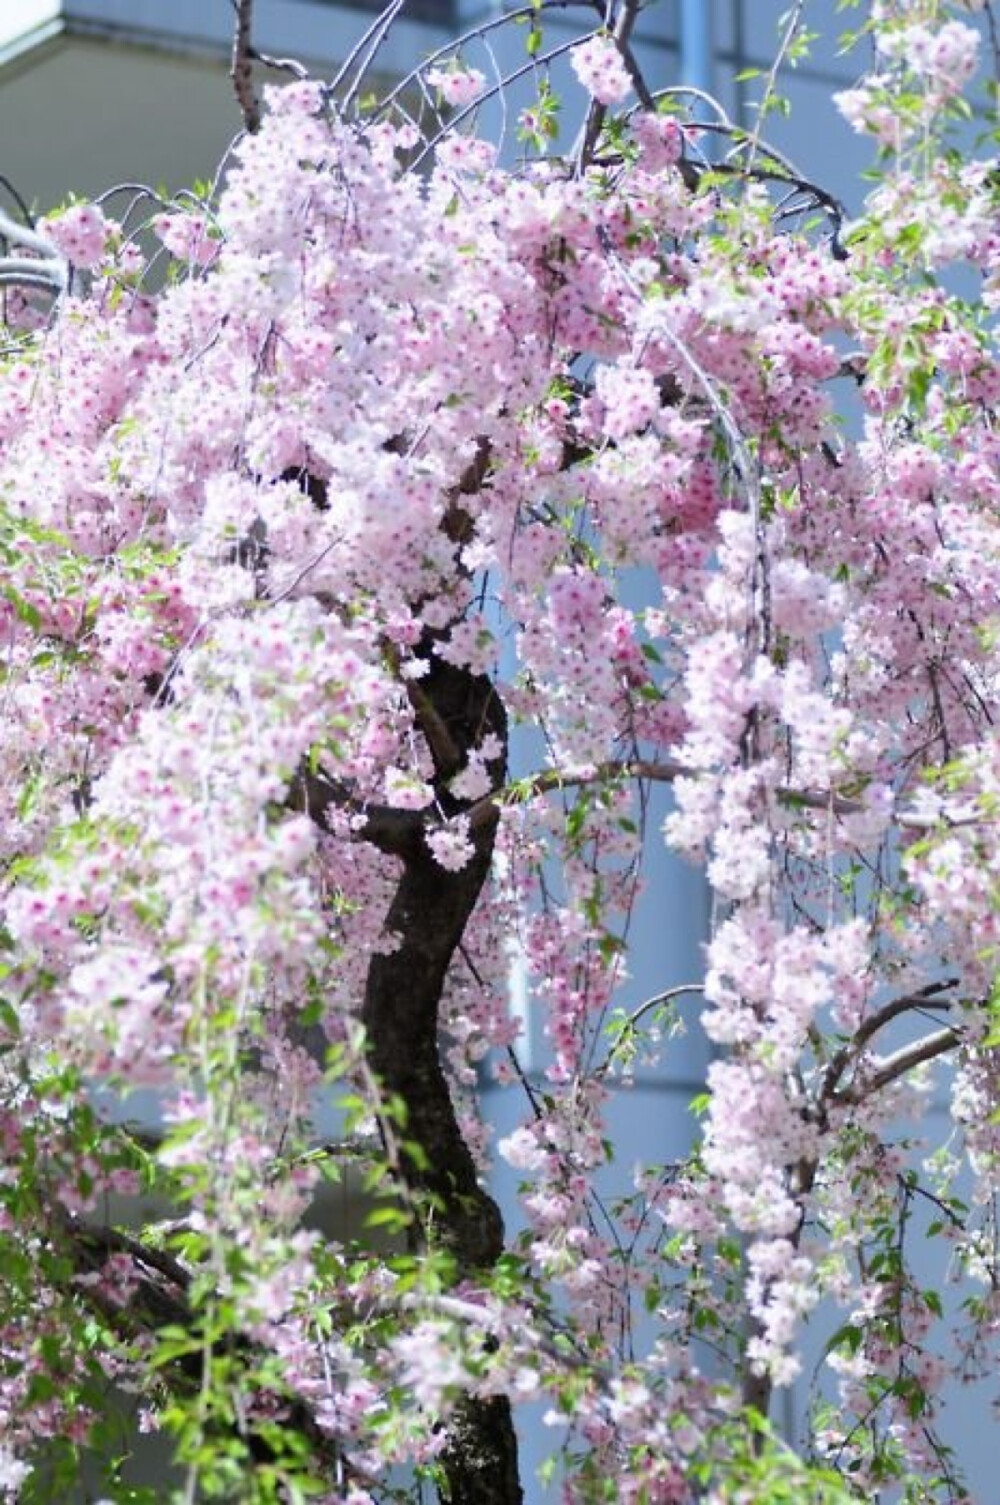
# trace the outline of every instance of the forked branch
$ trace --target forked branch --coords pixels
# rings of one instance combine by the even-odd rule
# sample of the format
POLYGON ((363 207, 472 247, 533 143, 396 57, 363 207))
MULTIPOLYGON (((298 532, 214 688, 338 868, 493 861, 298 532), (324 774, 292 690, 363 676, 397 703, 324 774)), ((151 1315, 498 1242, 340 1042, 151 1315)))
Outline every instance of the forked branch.
MULTIPOLYGON (((819 1103, 859 1101, 869 1093, 873 1079, 868 1079, 863 1090, 856 1093, 853 1087, 841 1089, 840 1084, 846 1072, 861 1056, 865 1048, 877 1033, 894 1020, 909 1013, 950 1009, 955 1001, 953 997, 944 996, 959 983, 957 978, 950 978, 929 984, 914 993, 903 995, 884 1004, 861 1023, 850 1040, 837 1051, 828 1064, 819 1095, 819 1103)), ((912 1046, 888 1059, 876 1075, 880 1076, 912 1046)), ((957 1030, 947 1029, 929 1039, 939 1039, 948 1034, 953 1044, 958 1038, 957 1030)), ((912 1065, 920 1064, 918 1060, 896 1070, 886 1080, 894 1080, 912 1065)))
POLYGON ((877 1069, 833 1095, 833 1101, 842 1104, 860 1103, 900 1079, 920 1065, 927 1063, 949 1052, 962 1042, 962 1032, 956 1027, 947 1027, 900 1049, 887 1058, 877 1069))

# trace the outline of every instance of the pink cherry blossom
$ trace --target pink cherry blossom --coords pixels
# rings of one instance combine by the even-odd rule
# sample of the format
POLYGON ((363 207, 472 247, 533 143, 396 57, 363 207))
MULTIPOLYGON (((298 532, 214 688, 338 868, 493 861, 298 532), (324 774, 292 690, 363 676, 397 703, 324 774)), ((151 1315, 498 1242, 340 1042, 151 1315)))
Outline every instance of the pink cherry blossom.
POLYGON ((431 87, 437 89, 446 103, 454 107, 461 107, 467 105, 479 97, 483 91, 485 83, 485 76, 479 69, 458 67, 449 69, 443 68, 431 68, 425 75, 427 84, 431 87))
POLYGON ((596 35, 577 45, 571 53, 571 63, 579 81, 600 103, 608 105, 620 102, 631 90, 631 79, 615 41, 610 36, 596 35))

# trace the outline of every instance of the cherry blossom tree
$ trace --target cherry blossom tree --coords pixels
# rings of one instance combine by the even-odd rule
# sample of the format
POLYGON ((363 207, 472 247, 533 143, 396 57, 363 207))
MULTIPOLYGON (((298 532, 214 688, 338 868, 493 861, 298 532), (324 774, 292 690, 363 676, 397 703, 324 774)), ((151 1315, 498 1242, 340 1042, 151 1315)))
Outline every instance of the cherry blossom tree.
MULTIPOLYGON (((874 0, 851 13, 867 70, 839 107, 880 153, 881 174, 857 220, 766 142, 777 69, 750 134, 682 89, 652 90, 635 61, 633 0, 549 37, 549 0, 542 0, 445 48, 378 103, 362 98, 394 6, 331 84, 299 76, 256 99, 244 3, 233 70, 247 125, 211 189, 167 203, 135 190, 34 221, 14 205, 1 216, 0 539, 3 664, 3 993, 0 1005, 0 1487, 28 1502, 65 1497, 88 1450, 104 1457, 108 1500, 165 1499, 122 1476, 112 1391, 170 1441, 180 1501, 439 1498, 467 1505, 537 1498, 517 1463, 518 1410, 540 1404, 552 1426, 554 1482, 571 1502, 963 1500, 962 1472, 938 1426, 942 1386, 995 1367, 1000 1291, 997 1255, 1000 716, 1000 371, 993 323, 1000 292, 1000 191, 990 145, 958 150, 985 35, 969 2, 874 0), (619 1006, 643 846, 665 841, 702 868, 714 902, 703 975, 627 1014, 619 1006), (615 1156, 605 1114, 644 1061, 668 1062, 679 1017, 716 1044, 689 1157, 651 1138, 645 1163, 617 1166, 619 1199, 597 1192, 615 1156), (802 1377, 809 1322, 827 1322, 809 1436, 782 1440, 768 1420, 775 1391, 802 1377), (376 1209, 355 1238, 319 1231, 314 1211, 323 1182, 362 1175, 376 1209), (543 1076, 526 1075, 507 988, 515 956, 548 1041, 543 1076), (498 1155, 522 1176, 523 1233, 506 1233, 487 1180, 498 1155), (480 1108, 487 1078, 520 1103, 520 1126, 494 1144, 480 1108), (567 58, 585 97, 575 148, 565 141, 567 58), (953 1110, 943 1135, 926 1114, 936 1062, 953 1110), (538 766, 513 779, 508 746, 528 726, 538 766), (673 789, 665 829, 645 819, 655 784, 673 789), (318 1134, 317 1112, 339 1102, 343 1133, 318 1134), (912 1240, 941 1249, 930 1283, 912 1240), (486 123, 506 99, 507 149, 486 123)), ((794 55, 801 4, 779 44, 794 55)))

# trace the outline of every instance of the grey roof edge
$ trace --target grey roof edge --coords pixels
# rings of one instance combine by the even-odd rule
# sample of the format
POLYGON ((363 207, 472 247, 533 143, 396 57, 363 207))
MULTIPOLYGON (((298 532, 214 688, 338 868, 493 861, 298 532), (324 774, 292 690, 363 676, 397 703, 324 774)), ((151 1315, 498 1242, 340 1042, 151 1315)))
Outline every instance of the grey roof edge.
POLYGON ((66 29, 65 17, 59 16, 29 29, 0 46, 0 70, 21 62, 32 60, 42 50, 65 35, 66 29))
MULTIPOLYGON (((167 24, 144 24, 129 17, 120 0, 107 0, 106 5, 89 7, 71 0, 60 7, 59 17, 26 31, 0 50, 0 71, 7 67, 28 68, 43 60, 53 44, 66 41, 102 42, 114 47, 152 52, 214 67, 229 62, 233 37, 228 26, 200 24, 203 12, 186 6, 169 10, 167 24)), ((291 56, 304 64, 313 76, 322 79, 337 67, 379 13, 351 5, 350 0, 321 5, 302 0, 289 0, 287 37, 275 18, 284 19, 283 8, 263 5, 257 44, 264 53, 291 56)), ((424 18, 399 16, 388 43, 380 51, 380 60, 390 75, 408 71, 410 62, 447 42, 448 30, 424 18)), ((280 81, 281 75, 264 69, 260 81, 280 81)))
POLYGON ((71 15, 62 19, 62 36, 86 41, 103 41, 122 47, 138 49, 211 62, 220 62, 229 57, 230 46, 209 36, 185 33, 160 28, 121 24, 117 22, 92 19, 71 15))

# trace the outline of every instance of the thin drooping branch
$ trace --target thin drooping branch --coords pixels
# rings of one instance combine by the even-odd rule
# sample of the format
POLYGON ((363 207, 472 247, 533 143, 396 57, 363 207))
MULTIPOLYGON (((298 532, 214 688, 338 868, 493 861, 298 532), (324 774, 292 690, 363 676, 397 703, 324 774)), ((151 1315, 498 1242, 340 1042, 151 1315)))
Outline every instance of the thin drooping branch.
POLYGON ((795 0, 795 4, 782 18, 783 32, 778 49, 775 53, 765 81, 762 96, 756 107, 756 117, 754 127, 748 138, 748 166, 752 167, 760 145, 762 128, 775 96, 778 76, 801 26, 805 0, 795 0))
MULTIPOLYGON (((634 759, 605 761, 582 772, 547 769, 484 796, 470 807, 468 814, 474 824, 486 817, 487 811, 496 805, 517 803, 537 795, 630 779, 671 784, 682 778, 693 779, 706 777, 705 770, 690 767, 673 758, 654 760, 634 759)), ((799 808, 823 812, 839 818, 865 814, 868 808, 861 799, 837 795, 832 791, 809 790, 778 784, 771 792, 778 803, 792 810, 799 808)), ((980 824, 978 817, 950 819, 901 808, 892 813, 891 824, 898 829, 924 832, 980 824)))
POLYGON ((604 1078, 613 1065, 617 1054, 620 1053, 620 1042, 635 1038, 635 1033, 639 1025, 646 1016, 658 1009, 669 1008, 672 1003, 686 996, 704 995, 705 987, 703 983, 690 983, 673 986, 645 1000, 632 1011, 622 1022, 620 1033, 611 1047, 607 1061, 597 1068, 595 1074, 599 1080, 604 1078))
MULTIPOLYGON (((372 116, 376 120, 397 109, 404 108, 404 101, 416 91, 425 92, 421 86, 427 72, 460 55, 464 49, 476 43, 484 44, 493 32, 502 32, 511 25, 537 21, 546 13, 591 7, 591 0, 540 0, 539 4, 529 4, 499 11, 432 51, 382 96, 372 116)), ((355 77, 342 100, 342 108, 347 109, 361 87, 375 52, 382 44, 406 0, 394 0, 364 35, 329 86, 329 92, 336 96, 351 69, 356 69, 355 77)), ((582 33, 504 74, 469 107, 450 115, 442 135, 462 124, 480 104, 502 96, 512 83, 547 66, 593 33, 582 33)))
MULTIPOLYGON (((529 57, 528 61, 503 76, 497 83, 486 89, 476 100, 457 111, 441 124, 435 134, 427 138, 422 149, 415 157, 412 165, 414 170, 419 170, 432 160, 435 151, 441 142, 457 134, 460 127, 470 121, 484 105, 494 100, 503 102, 505 93, 525 79, 534 78, 540 69, 549 67, 559 59, 569 54, 586 36, 559 43, 538 56, 529 57)), ((522 13, 529 17, 537 17, 537 10, 530 6, 522 13)), ((501 21, 510 21, 515 13, 507 12, 501 17, 501 21)), ((398 100, 394 107, 402 112, 405 108, 398 100)), ((566 0, 566 4, 577 4, 580 0, 566 0)), ((445 55, 453 49, 443 49, 445 55)))
POLYGON ((563 790, 588 787, 631 779, 670 783, 687 774, 687 768, 673 760, 651 761, 638 759, 604 762, 582 773, 565 773, 557 769, 545 770, 482 797, 469 807, 468 816, 473 829, 492 818, 498 806, 519 803, 536 796, 563 790))
MULTIPOLYGON (((821 209, 831 224, 830 244, 835 260, 845 260, 848 254, 841 241, 846 213, 843 204, 833 195, 800 173, 792 164, 775 154, 773 164, 769 166, 747 165, 738 160, 712 163, 709 170, 716 177, 734 178, 776 187, 781 186, 788 190, 775 211, 776 221, 786 219, 792 214, 800 215, 821 209), (798 202, 799 196, 806 202, 798 202)), ((727 133, 725 128, 710 123, 701 128, 707 133, 727 133)))
POLYGON ((141 1278, 151 1283, 145 1293, 148 1297, 154 1280, 157 1292, 155 1306, 163 1305, 172 1320, 190 1317, 187 1301, 191 1283, 191 1272, 168 1251, 151 1247, 124 1231, 106 1226, 94 1225, 59 1209, 52 1214, 63 1234, 71 1241, 77 1261, 93 1270, 99 1269, 111 1254, 124 1254, 134 1261, 141 1278))
POLYGON ((299 60, 289 57, 277 57, 262 52, 252 45, 249 49, 249 57, 274 70, 289 73, 299 81, 310 79, 309 70, 299 60))
MULTIPOLYGON (((949 1052, 961 1043, 962 1034, 956 1027, 946 1027, 897 1050, 870 1074, 844 1088, 837 1088, 847 1068, 858 1060, 869 1041, 890 1022, 911 1012, 950 1008, 955 1000, 938 996, 959 983, 955 977, 929 984, 922 990, 893 999, 874 1012, 830 1061, 819 1091, 808 1112, 824 1119, 828 1106, 858 1104, 905 1076, 908 1072, 949 1052)), ((820 1162, 811 1154, 786 1168, 786 1184, 799 1209, 799 1224, 791 1238, 797 1248, 805 1225, 806 1201, 813 1190, 820 1162)), ((774 1382, 766 1366, 747 1363, 744 1368, 741 1395, 743 1405, 764 1418, 769 1414, 774 1382)), ((757 1318, 750 1323, 749 1337, 763 1336, 763 1323, 757 1318)))
POLYGON ((381 11, 349 53, 328 87, 330 97, 340 96, 340 107, 345 110, 352 105, 374 60, 387 38, 393 24, 405 5, 405 0, 390 0, 389 4, 381 11), (347 78, 353 69, 354 75, 352 82, 344 89, 347 78))

